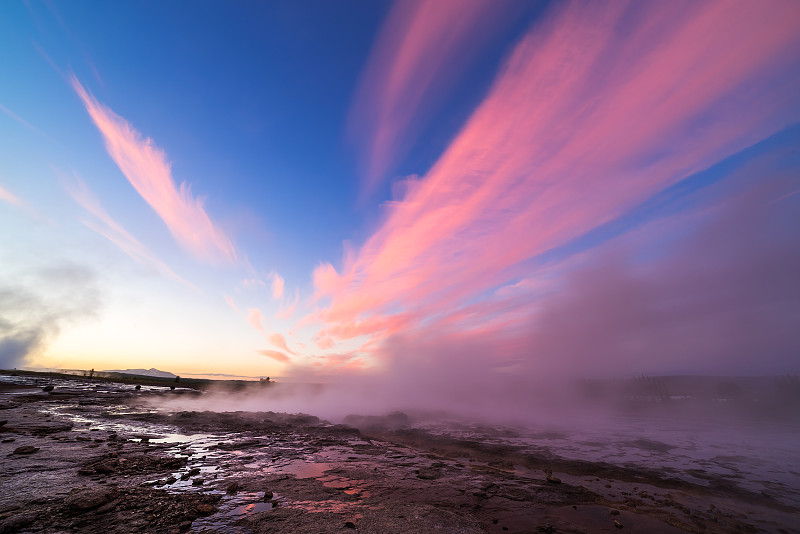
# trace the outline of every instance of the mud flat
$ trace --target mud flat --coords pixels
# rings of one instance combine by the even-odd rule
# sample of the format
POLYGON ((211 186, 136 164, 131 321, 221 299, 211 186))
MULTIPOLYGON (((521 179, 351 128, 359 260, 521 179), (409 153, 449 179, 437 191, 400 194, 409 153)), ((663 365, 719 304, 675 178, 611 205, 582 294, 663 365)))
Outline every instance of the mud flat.
MULTIPOLYGON (((383 417, 352 417, 346 425, 331 424, 312 416, 261 412, 166 411, 155 408, 159 399, 200 394, 189 390, 149 386, 136 390, 129 384, 3 376, 0 386, 0 533, 15 532, 199 532, 245 533, 300 532, 442 533, 713 532, 798 532, 798 509, 780 496, 752 490, 711 473, 695 473, 696 483, 668 469, 649 469, 559 456, 544 448, 523 446, 512 431, 486 428, 470 433, 416 426, 401 413, 383 417)), ((662 445, 643 439, 637 446, 658 452, 662 445)))

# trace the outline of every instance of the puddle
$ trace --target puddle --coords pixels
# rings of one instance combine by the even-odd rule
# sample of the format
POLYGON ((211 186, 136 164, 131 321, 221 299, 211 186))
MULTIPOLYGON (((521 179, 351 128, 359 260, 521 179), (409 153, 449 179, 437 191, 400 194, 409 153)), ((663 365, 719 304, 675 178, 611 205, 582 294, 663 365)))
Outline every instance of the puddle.
POLYGON ((272 509, 274 505, 270 502, 258 502, 254 503, 239 506, 224 514, 227 516, 238 516, 258 513, 272 509))
POLYGON ((318 478, 322 476, 324 472, 335 467, 333 464, 321 462, 312 462, 301 460, 294 460, 289 462, 289 463, 279 467, 276 471, 292 474, 301 479, 308 478, 318 478))

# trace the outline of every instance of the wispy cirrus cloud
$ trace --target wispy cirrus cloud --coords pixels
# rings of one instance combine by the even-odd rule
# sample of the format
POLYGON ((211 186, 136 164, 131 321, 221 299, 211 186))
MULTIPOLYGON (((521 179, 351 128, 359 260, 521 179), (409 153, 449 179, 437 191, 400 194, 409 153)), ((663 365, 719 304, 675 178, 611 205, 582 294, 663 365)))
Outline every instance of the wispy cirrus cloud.
POLYGON ((205 211, 203 200, 194 196, 189 185, 184 181, 177 187, 173 179, 170 164, 164 151, 157 147, 152 139, 144 137, 124 119, 96 100, 73 74, 71 81, 73 88, 81 99, 88 113, 103 136, 108 153, 134 188, 162 219, 177 242, 196 258, 213 263, 230 263, 236 261, 237 255, 234 245, 228 237, 211 219, 205 211))
POLYGON ((283 301, 281 303, 278 310, 275 315, 275 319, 290 319, 294 314, 296 309, 299 302, 299 290, 296 287, 294 297, 291 301, 287 303, 283 301))
POLYGON ((349 120, 349 132, 364 155, 362 165, 365 176, 365 192, 370 194, 389 169, 406 151, 428 112, 443 99, 476 51, 516 13, 516 6, 511 2, 439 0, 435 1, 412 0, 394 3, 372 52, 353 102, 349 120))
MULTIPOLYGON (((409 184, 404 199, 389 204, 385 221, 338 273, 331 264, 321 264, 312 274, 318 298, 330 298, 330 305, 314 316, 324 324, 317 339, 347 339, 364 335, 377 339, 444 319, 456 325, 459 317, 491 319, 509 311, 505 318, 513 323, 520 315, 514 306, 489 306, 481 312, 474 304, 500 287, 538 276, 525 262, 549 250, 564 245, 620 215, 661 190, 799 120, 795 96, 800 93, 800 66, 795 52, 800 41, 800 4, 793 2, 758 4, 721 1, 683 4, 562 3, 517 45, 484 101, 426 176, 409 184)), ((425 70, 410 59, 405 71, 422 85, 428 82, 425 70)))
POLYGON ((279 351, 273 350, 259 350, 258 353, 281 363, 290 363, 291 359, 285 354, 279 351))
POLYGON ((194 289, 198 288, 178 275, 163 261, 132 235, 120 224, 110 216, 97 197, 77 174, 73 173, 71 178, 59 172, 62 183, 68 193, 81 207, 94 216, 95 220, 83 220, 84 224, 116 245, 135 261, 164 276, 194 289))
POLYGON ((0 200, 1 200, 13 206, 17 207, 21 207, 26 204, 20 198, 4 188, 0 187, 0 200))
POLYGON ((4 202, 13 207, 21 211, 31 218, 41 222, 52 224, 52 221, 41 213, 28 202, 10 191, 0 186, 0 201, 4 202))
POLYGON ((271 276, 272 280, 271 285, 272 295, 274 299, 278 300, 282 298, 284 293, 284 286, 285 282, 283 277, 282 277, 277 273, 273 272, 271 276))
POLYGON ((269 338, 270 342, 278 348, 290 354, 295 355, 295 351, 291 350, 288 346, 287 342, 284 336, 280 333, 277 332, 270 335, 269 338))
POLYGON ((265 321, 264 317, 262 313, 259 309, 255 308, 249 308, 247 315, 247 320, 250 325, 257 330, 265 334, 266 334, 265 327, 264 328, 265 321))
POLYGON ((241 313, 233 298, 226 294, 223 294, 223 298, 227 305, 234 311, 238 313, 241 313))

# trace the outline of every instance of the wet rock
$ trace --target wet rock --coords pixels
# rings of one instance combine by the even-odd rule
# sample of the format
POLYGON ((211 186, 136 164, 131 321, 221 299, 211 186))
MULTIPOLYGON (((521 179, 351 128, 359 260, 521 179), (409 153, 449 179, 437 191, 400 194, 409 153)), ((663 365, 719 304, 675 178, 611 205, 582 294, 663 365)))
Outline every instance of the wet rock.
POLYGON ((355 529, 356 527, 355 523, 351 521, 346 521, 344 525, 345 528, 355 529))
POLYGON ((46 392, 50 392, 54 390, 54 386, 52 385, 47 385, 43 387, 42 386, 42 391, 46 392))
POLYGON ((559 484, 562 482, 559 478, 552 476, 552 469, 548 468, 544 470, 546 475, 546 480, 548 483, 555 484, 559 484))
POLYGON ((136 385, 135 388, 135 390, 139 391, 140 389, 141 391, 141 385, 136 385))
POLYGON ((15 438, 7 438, 2 440, 2 443, 10 443, 15 441, 15 438))
POLYGON ((609 515, 616 516, 620 515, 620 511, 618 510, 611 510, 609 515))
POLYGON ((235 481, 229 484, 226 488, 226 493, 231 494, 235 494, 239 491, 240 487, 240 486, 239 482, 235 481))
MULTIPOLYGON (((180 531, 185 531, 190 529, 193 522, 189 521, 185 521, 181 523, 180 523, 179 527, 180 531)), ((172 389, 174 389, 174 386, 172 386, 172 389)))
POLYGON ((6 426, 5 425, 9 422, 6 420, 0 420, 0 427, 6 426))
POLYGON ((195 486, 199 486, 204 484, 205 480, 201 478, 197 478, 192 481, 192 485, 195 486))
POLYGON ((22 454, 20 455, 30 454, 34 453, 40 450, 40 448, 28 445, 24 446, 23 446, 16 448, 13 452, 13 454, 22 454))
POLYGON ((196 511, 201 514, 211 514, 215 512, 217 508, 213 504, 205 503, 201 503, 196 506, 196 511))
POLYGON ((114 498, 114 492, 108 488, 99 487, 81 487, 72 489, 65 500, 66 507, 72 512, 81 513, 102 506, 114 498))
POLYGON ((170 485, 175 483, 176 481, 177 483, 177 478, 174 476, 170 476, 165 480, 165 484, 170 485))
POLYGON ((424 480, 433 480, 441 478, 442 475, 439 469, 424 467, 420 467, 417 471, 417 478, 424 480))
POLYGON ((187 474, 190 476, 194 476, 201 473, 201 469, 199 468, 193 468, 189 470, 187 474))
POLYGON ((265 491, 264 498, 263 497, 264 502, 268 502, 268 501, 272 500, 273 496, 273 492, 271 491, 265 491))
POLYGON ((94 466, 94 471, 99 474, 110 474, 116 472, 115 466, 110 462, 100 462, 94 466))
POLYGON ((0 523, 0 533, 7 533, 18 532, 25 527, 33 523, 37 519, 37 514, 33 512, 28 512, 17 514, 7 518, 0 523))
POLYGON ((619 520, 614 520, 614 525, 617 529, 621 529, 623 528, 623 524, 618 521, 619 520))

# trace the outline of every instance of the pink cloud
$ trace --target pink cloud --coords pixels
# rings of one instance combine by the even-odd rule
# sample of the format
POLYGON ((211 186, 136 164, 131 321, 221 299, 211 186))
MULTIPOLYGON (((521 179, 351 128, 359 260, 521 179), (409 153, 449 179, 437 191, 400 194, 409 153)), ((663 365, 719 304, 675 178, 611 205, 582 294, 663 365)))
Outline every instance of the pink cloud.
POLYGON ((226 294, 223 294, 223 298, 228 305, 228 306, 232 308, 235 312, 240 313, 240 309, 238 307, 235 303, 234 299, 226 294))
POLYGON ((256 288, 261 286, 265 286, 265 282, 258 278, 252 278, 248 279, 244 279, 242 282, 242 286, 245 288, 256 288))
POLYGON ((0 187, 0 200, 8 203, 13 206, 20 207, 24 205, 24 202, 18 197, 4 188, 0 187))
POLYGON ((94 194, 80 177, 73 173, 72 179, 61 175, 62 182, 68 193, 78 204, 95 217, 97 221, 83 221, 84 224, 116 245, 134 260, 160 274, 194 289, 197 287, 178 275, 163 261, 127 231, 124 227, 111 217, 94 194))
POLYGON ((278 333, 274 333, 269 336, 270 342, 277 347, 290 354, 295 355, 293 354, 297 354, 289 348, 285 338, 282 334, 278 333))
POLYGON ((263 355, 282 363, 288 363, 292 360, 285 354, 279 351, 271 350, 259 350, 258 352, 263 355))
POLYGON ((256 308, 248 309, 247 320, 250 325, 257 330, 265 334, 264 323, 264 317, 260 310, 256 308))
POLYGON ((281 319, 287 319, 291 318, 295 311, 299 300, 299 290, 296 288, 294 298, 287 305, 282 301, 278 311, 277 311, 274 318, 281 319))
POLYGON ((411 143, 411 137, 423 122, 424 114, 441 101, 476 51, 511 18, 517 8, 510 2, 495 2, 484 0, 461 1, 451 0, 423 1, 412 0, 395 3, 381 31, 356 94, 350 116, 349 129, 352 137, 358 140, 366 157, 363 165, 366 176, 366 190, 370 192, 411 143))
MULTIPOLYGON (((692 173, 705 168, 798 120, 797 107, 789 105, 800 91, 796 49, 800 41, 800 4, 793 2, 762 4, 721 1, 685 4, 680 8, 667 4, 563 3, 517 45, 484 101, 426 176, 409 186, 404 199, 388 204, 385 221, 338 273, 331 264, 320 264, 312 274, 317 298, 330 298, 330 305, 316 314, 325 324, 318 338, 346 339, 366 334, 382 340, 393 333, 444 321, 453 328, 491 318, 503 310, 503 305, 471 306, 481 296, 522 277, 536 277, 522 262, 581 236, 692 173)), ((416 70, 412 62, 402 72, 412 81, 398 85, 398 90, 418 80, 423 87, 429 81, 425 69, 416 70)), ((513 314, 497 324, 519 324, 513 314)))
POLYGON ((71 80, 74 89, 83 102, 92 120, 103 135, 108 153, 135 189, 163 220, 178 243, 198 259, 215 263, 236 261, 236 251, 231 241, 219 227, 214 224, 204 209, 203 200, 193 196, 189 185, 185 182, 176 187, 166 155, 151 139, 142 137, 127 121, 99 102, 85 90, 76 77, 72 76, 71 80))
POLYGON ((273 298, 277 300, 283 298, 284 288, 284 279, 280 275, 276 273, 272 273, 272 281, 271 286, 273 298))

